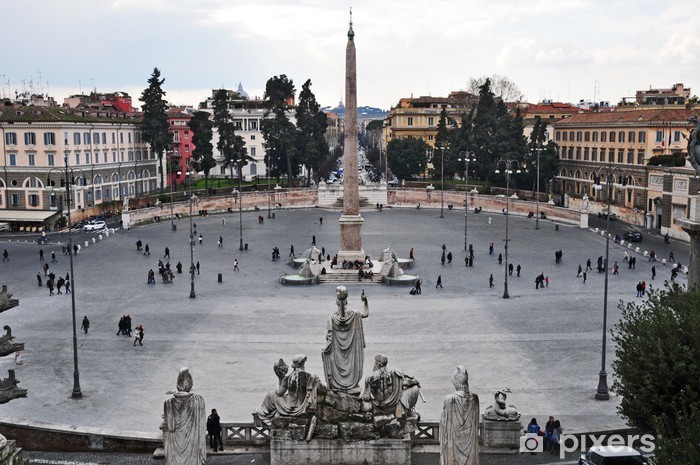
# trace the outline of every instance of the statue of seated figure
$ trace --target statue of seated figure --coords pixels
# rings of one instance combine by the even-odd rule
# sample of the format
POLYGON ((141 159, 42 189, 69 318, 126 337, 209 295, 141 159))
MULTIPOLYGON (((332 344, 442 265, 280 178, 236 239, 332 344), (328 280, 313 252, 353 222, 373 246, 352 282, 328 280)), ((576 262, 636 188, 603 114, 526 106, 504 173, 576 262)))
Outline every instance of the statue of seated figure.
POLYGON ((375 414, 393 415, 398 419, 415 412, 414 408, 420 393, 420 385, 417 380, 399 371, 387 368, 388 358, 379 353, 375 358, 374 371, 366 377, 362 395, 362 399, 365 403, 364 409, 375 414))
POLYGON ((520 414, 513 405, 506 405, 507 392, 511 391, 506 388, 496 391, 494 398, 494 403, 485 409, 483 416, 483 418, 487 420, 510 421, 519 420, 520 414))
POLYGON ((309 374, 305 370, 306 355, 301 354, 294 357, 292 364, 292 372, 287 374, 288 368, 282 359, 274 366, 275 372, 280 380, 277 388, 267 393, 262 405, 253 413, 255 422, 258 426, 263 423, 270 424, 273 418, 279 416, 300 416, 316 410, 318 392, 325 392, 325 388, 316 375, 309 374))

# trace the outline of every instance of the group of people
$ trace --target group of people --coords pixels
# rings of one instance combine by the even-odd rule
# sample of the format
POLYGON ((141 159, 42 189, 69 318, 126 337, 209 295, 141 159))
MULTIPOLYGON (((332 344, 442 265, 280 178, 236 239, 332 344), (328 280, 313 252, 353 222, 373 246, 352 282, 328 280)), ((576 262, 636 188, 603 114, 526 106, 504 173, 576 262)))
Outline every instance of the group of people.
POLYGON ((556 455, 559 451, 563 429, 559 420, 557 420, 551 415, 545 425, 545 429, 543 432, 537 422, 536 418, 533 417, 527 427, 526 432, 527 434, 536 435, 542 438, 543 442, 543 450, 556 455))

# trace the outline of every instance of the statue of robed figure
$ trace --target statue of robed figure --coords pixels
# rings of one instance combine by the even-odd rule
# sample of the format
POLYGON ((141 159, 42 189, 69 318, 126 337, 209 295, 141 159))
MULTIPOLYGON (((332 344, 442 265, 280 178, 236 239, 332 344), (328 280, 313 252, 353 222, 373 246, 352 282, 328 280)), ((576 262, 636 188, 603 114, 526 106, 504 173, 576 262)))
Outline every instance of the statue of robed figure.
POLYGON ((188 368, 181 368, 177 380, 177 390, 172 397, 166 400, 164 404, 164 428, 163 433, 166 465, 203 465, 206 461, 206 413, 204 399, 200 396, 190 392, 193 385, 193 380, 188 368))
POLYGON ((455 388, 455 392, 446 396, 444 400, 442 416, 440 420, 440 465, 479 465, 478 444, 479 418, 479 400, 477 395, 469 392, 468 374, 464 366, 459 365, 451 378, 455 388))

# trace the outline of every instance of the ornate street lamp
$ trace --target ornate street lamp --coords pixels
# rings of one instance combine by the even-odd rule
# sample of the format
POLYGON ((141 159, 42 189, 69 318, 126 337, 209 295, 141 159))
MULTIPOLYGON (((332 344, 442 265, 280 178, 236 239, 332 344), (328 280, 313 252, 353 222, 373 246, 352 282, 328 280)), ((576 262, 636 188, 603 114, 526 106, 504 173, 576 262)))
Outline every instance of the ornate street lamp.
MULTIPOLYGON (((67 149, 64 156, 64 168, 63 177, 66 189, 66 204, 67 216, 68 238, 68 248, 70 275, 72 280, 71 301, 73 342, 74 376, 73 390, 71 396, 74 398, 82 398, 82 392, 80 386, 80 381, 78 363, 77 329, 76 312, 76 300, 75 295, 76 287, 76 283, 73 260, 73 245, 71 227, 71 198, 70 187, 74 172, 79 170, 84 180, 85 175, 80 168, 71 169, 68 162, 69 152, 67 149)), ((48 172, 47 179, 47 185, 53 187, 54 183, 50 179, 52 171, 60 171, 60 168, 53 168, 48 172)))
POLYGON ((468 241, 467 237, 468 231, 468 212, 469 208, 468 201, 468 180, 469 162, 476 162, 475 152, 465 151, 460 153, 460 158, 457 160, 461 162, 464 161, 465 165, 465 211, 464 234, 464 250, 467 251, 468 247, 468 241))
POLYGON ((193 230, 193 210, 192 205, 194 197, 192 190, 192 179, 191 181, 192 169, 191 165, 188 159, 186 178, 188 182, 189 196, 189 215, 190 237, 191 267, 190 265, 191 287, 189 298, 196 298, 194 276, 195 272, 194 259, 194 239, 195 241, 193 230))
POLYGON ((539 230, 539 219, 540 215, 539 210, 540 178, 540 151, 546 150, 538 144, 538 146, 532 150, 536 151, 537 159, 537 175, 536 186, 537 184, 536 191, 537 189, 536 196, 536 221, 535 230, 539 230))
MULTIPOLYGON (((513 172, 513 165, 515 165, 515 173, 518 174, 521 172, 520 167, 520 162, 515 159, 500 159, 496 164, 497 168, 503 163, 504 167, 504 171, 506 178, 506 219, 505 242, 505 258, 504 277, 505 275, 503 298, 509 298, 508 287, 508 253, 509 231, 509 186, 510 176, 513 172)), ((499 174, 499 168, 494 171, 499 174)))

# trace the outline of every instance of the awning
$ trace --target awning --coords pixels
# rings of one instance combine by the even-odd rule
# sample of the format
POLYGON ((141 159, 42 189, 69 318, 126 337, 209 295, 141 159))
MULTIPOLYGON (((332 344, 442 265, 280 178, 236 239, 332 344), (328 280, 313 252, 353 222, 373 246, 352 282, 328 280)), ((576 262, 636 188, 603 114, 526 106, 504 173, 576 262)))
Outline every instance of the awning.
POLYGON ((39 223, 43 222, 48 218, 58 213, 57 211, 49 210, 4 210, 0 209, 0 222, 35 222, 39 223))

